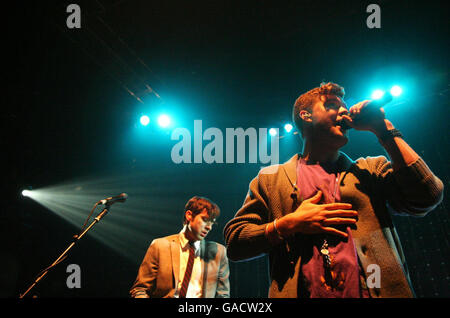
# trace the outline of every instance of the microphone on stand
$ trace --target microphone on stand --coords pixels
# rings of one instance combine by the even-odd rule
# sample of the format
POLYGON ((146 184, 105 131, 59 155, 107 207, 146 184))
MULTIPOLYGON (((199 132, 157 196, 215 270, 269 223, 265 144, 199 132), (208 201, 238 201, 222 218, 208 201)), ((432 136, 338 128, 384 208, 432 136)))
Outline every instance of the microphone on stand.
POLYGON ((98 201, 94 206, 84 225, 82 227, 80 234, 74 235, 71 243, 61 255, 48 267, 39 273, 36 279, 24 293, 19 295, 20 298, 24 298, 29 292, 39 281, 43 279, 46 274, 53 268, 64 260, 67 256, 69 251, 86 233, 106 215, 109 209, 109 206, 117 202, 124 202, 128 197, 127 193, 123 193, 116 196, 107 198, 103 200, 98 201), (92 213, 98 204, 107 206, 103 210, 94 220, 86 229, 86 225, 92 213))
MULTIPOLYGON (((378 109, 381 108, 387 104, 392 101, 393 97, 391 93, 386 91, 382 98, 370 101, 369 103, 364 106, 365 109, 370 112, 372 110, 378 109)), ((351 127, 343 120, 342 119, 341 126, 345 129, 350 129, 353 127, 351 127)), ((350 118, 355 119, 356 115, 352 114, 348 114, 350 118)))
POLYGON ((105 205, 109 206, 117 202, 125 202, 128 197, 129 196, 125 193, 123 193, 116 196, 107 198, 99 201, 98 204, 105 205))

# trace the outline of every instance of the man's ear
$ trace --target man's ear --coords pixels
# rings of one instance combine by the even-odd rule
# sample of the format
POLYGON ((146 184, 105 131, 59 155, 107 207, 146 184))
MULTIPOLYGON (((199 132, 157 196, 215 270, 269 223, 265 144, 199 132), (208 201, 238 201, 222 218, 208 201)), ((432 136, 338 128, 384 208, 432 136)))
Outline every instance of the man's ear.
POLYGON ((192 212, 191 210, 187 210, 185 213, 185 215, 186 223, 189 224, 191 222, 192 218, 192 212))
POLYGON ((311 117, 311 115, 308 111, 304 110, 301 110, 299 113, 300 119, 301 117, 304 121, 308 121, 308 122, 312 121, 310 117, 311 117))

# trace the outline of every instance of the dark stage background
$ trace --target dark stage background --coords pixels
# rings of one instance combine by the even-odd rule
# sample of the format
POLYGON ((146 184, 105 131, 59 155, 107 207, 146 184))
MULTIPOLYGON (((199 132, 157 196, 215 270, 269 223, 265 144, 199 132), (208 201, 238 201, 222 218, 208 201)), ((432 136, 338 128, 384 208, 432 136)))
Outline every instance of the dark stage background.
MULTIPOLYGON (((0 219, 1 250, 0 297, 16 297, 28 287, 38 273, 56 259, 79 230, 95 201, 79 206, 72 223, 65 218, 64 210, 53 211, 20 194, 25 187, 39 189, 66 183, 76 185, 79 178, 94 180, 110 179, 109 187, 96 187, 97 200, 123 192, 131 196, 126 203, 114 205, 110 213, 70 253, 69 258, 55 268, 30 294, 41 297, 127 297, 148 245, 154 238, 179 232, 183 204, 194 195, 206 196, 218 203, 222 211, 218 226, 208 238, 223 244, 222 228, 242 204, 250 181, 257 173, 262 164, 173 164, 170 154, 176 141, 170 140, 170 131, 151 126, 140 128, 139 115, 163 110, 175 117, 177 126, 192 129, 194 119, 202 119, 203 128, 280 127, 290 119, 293 102, 303 92, 319 85, 321 81, 334 81, 345 87, 349 103, 369 98, 375 85, 391 85, 392 80, 405 83, 402 102, 385 112, 448 189, 449 182, 448 9, 446 1, 377 1, 381 9, 381 29, 369 29, 366 25, 368 1, 77 1, 81 9, 81 29, 67 29, 66 22, 68 1, 51 2, 30 1, 8 6, 3 10, 4 36, 4 90, 1 115, 4 199, 0 219), (78 264, 81 269, 81 288, 70 289, 66 287, 67 264, 78 264)), ((448 198, 446 191, 443 203, 425 218, 393 217, 407 258, 413 284, 418 297, 450 297, 449 229, 448 198)), ((267 258, 230 264, 231 297, 266 297, 268 288, 267 258)), ((344 151, 353 158, 384 153, 371 134, 352 131, 344 151)), ((297 135, 280 139, 280 161, 285 161, 301 148, 297 135)))

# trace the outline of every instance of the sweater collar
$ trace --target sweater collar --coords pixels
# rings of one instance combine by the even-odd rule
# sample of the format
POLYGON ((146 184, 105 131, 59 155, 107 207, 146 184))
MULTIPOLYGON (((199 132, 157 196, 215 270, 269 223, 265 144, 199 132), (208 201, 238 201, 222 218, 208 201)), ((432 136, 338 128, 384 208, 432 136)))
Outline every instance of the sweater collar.
MULTIPOLYGON (((295 188, 297 187, 297 173, 296 169, 298 160, 301 158, 300 154, 296 154, 292 157, 285 163, 282 166, 292 186, 295 188)), ((351 167, 354 163, 354 161, 344 153, 340 152, 337 160, 337 164, 338 164, 340 168, 339 170, 342 172, 347 172, 351 167)))

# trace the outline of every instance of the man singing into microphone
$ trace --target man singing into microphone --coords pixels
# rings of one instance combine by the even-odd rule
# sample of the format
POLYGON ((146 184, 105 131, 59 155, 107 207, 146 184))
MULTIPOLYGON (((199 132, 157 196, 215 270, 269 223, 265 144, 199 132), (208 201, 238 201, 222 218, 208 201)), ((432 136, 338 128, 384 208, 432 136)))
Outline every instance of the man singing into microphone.
POLYGON ((229 272, 228 261, 225 247, 217 243, 204 240, 220 214, 220 210, 218 206, 207 198, 195 196, 188 201, 185 207, 183 218, 183 229, 177 234, 153 240, 147 252, 139 269, 137 277, 130 291, 131 296, 137 298, 229 298, 229 272))
POLYGON ((303 139, 303 153, 294 156, 286 163, 262 169, 251 182, 243 205, 224 228, 228 256, 233 262, 269 254, 270 288, 268 297, 313 298, 347 297, 351 298, 372 297, 414 297, 411 286, 404 256, 390 213, 418 216, 422 216, 432 210, 442 201, 443 185, 418 155, 404 140, 401 134, 385 116, 383 109, 371 107, 369 101, 360 102, 348 110, 344 101, 344 89, 335 83, 324 83, 302 95, 296 100, 293 109, 293 119, 303 139), (390 157, 390 162, 383 156, 361 158, 354 161, 338 150, 348 142, 347 131, 349 127, 357 130, 373 132, 390 157))

